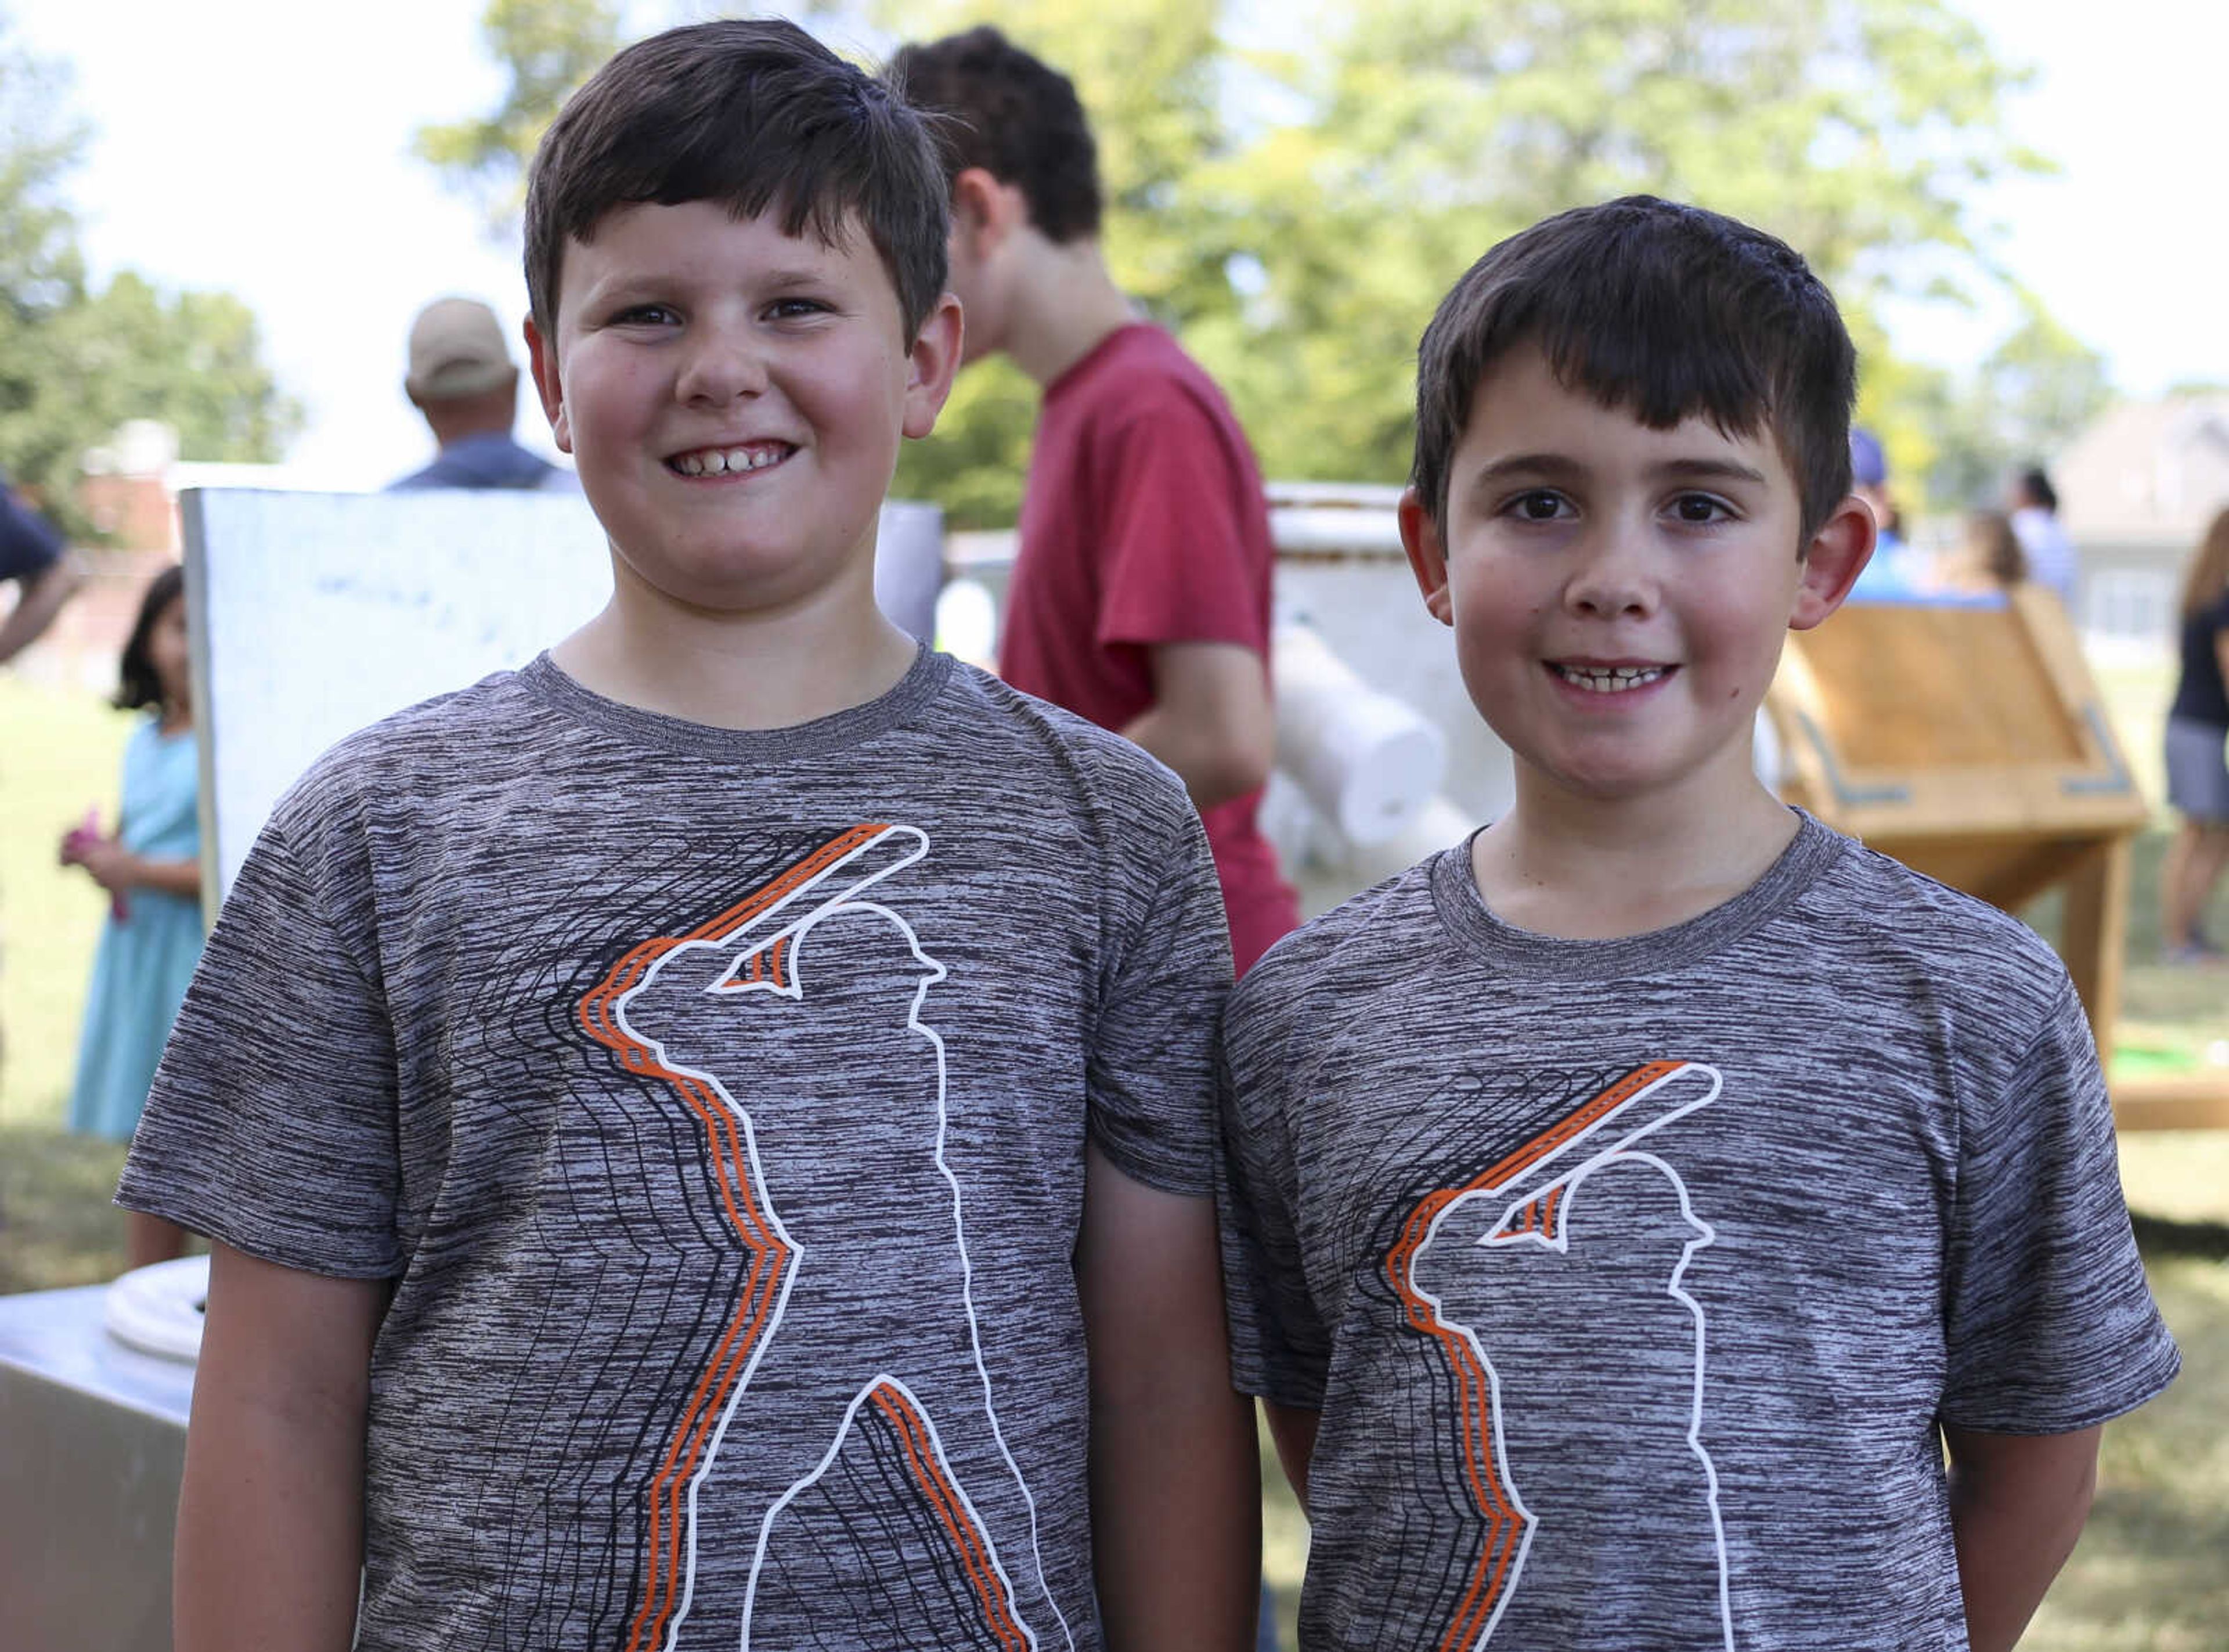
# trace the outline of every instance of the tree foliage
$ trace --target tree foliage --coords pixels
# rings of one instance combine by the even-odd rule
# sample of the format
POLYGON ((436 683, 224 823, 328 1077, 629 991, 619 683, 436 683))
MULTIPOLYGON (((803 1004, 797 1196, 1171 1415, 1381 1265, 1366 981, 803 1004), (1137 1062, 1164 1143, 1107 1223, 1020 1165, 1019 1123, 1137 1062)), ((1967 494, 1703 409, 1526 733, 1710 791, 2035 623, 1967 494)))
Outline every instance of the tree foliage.
POLYGON ((413 145, 418 156, 479 196, 493 226, 506 226, 516 218, 522 201, 524 165, 564 99, 622 43, 620 10, 608 0, 488 0, 481 28, 485 48, 509 82, 499 106, 485 116, 420 128, 413 145))
MULTIPOLYGON (((1394 480, 1407 468, 1415 343, 1440 294, 1491 243, 1551 211, 1637 190, 1696 202, 1769 228, 1805 253, 1843 302, 1865 363, 1861 409, 1911 474, 1979 450, 1978 421, 2010 420, 2003 440, 2026 440, 2046 400, 2063 415, 2092 393, 2047 377, 2083 354, 2034 303, 1970 395, 1894 353, 1877 307, 1886 292, 1950 299, 2010 286, 1970 205, 1979 184, 2046 164, 2007 133, 2003 104, 2020 80, 1948 0, 1309 0, 1278 11, 1168 0, 864 0, 843 20, 918 39, 987 19, 1072 75, 1093 119, 1110 207, 1103 241, 1118 280, 1224 382, 1273 477, 1394 480)), ((1012 520, 1037 398, 1012 369, 986 365, 966 374, 934 441, 908 452, 901 489, 939 500, 960 524, 1012 520)), ((588 68, 604 38, 583 25, 571 48, 512 61, 513 95, 481 131, 506 137, 513 176, 540 112, 519 102, 551 61, 588 68)), ((580 16, 601 28, 612 14, 588 0, 491 0, 488 17, 526 35, 580 16)))
POLYGON ((2104 359, 2054 320, 2033 295, 2021 292, 2022 318, 1968 379, 1959 382, 1940 380, 1920 421, 1935 441, 1925 468, 1928 498, 1943 505, 1993 506, 2001 504, 2007 475, 2020 466, 2046 462, 2110 404, 2113 395, 2104 359))
MULTIPOLYGON (((1872 307, 1883 289, 1944 291, 1996 279, 1967 204, 1978 181, 2040 164, 2006 135, 2001 108, 2017 77, 1992 60, 1977 29, 1939 0, 1379 0, 1327 8, 1328 51, 1282 55, 1269 65, 1301 112, 1265 129, 1223 170, 1228 192, 1254 222, 1266 285, 1246 325, 1204 346, 1241 395, 1272 475, 1354 475, 1359 453, 1370 476, 1391 480, 1404 470, 1410 377, 1384 365, 1407 360, 1432 305, 1458 272, 1498 239, 1564 208, 1639 191, 1699 202, 1770 229, 1803 252, 1870 342, 1875 389, 1892 379, 1872 307)), ((1876 416, 1893 426, 1906 409, 1876 404, 1876 416)))
POLYGON ((131 418, 162 419, 177 427, 183 457, 211 460, 274 460, 300 418, 263 363, 254 317, 236 298, 219 292, 165 295, 129 270, 98 287, 89 280, 64 184, 82 151, 87 130, 68 109, 67 78, 59 67, 13 48, 0 17, 0 469, 33 492, 67 527, 86 529, 74 495, 85 454, 131 418))

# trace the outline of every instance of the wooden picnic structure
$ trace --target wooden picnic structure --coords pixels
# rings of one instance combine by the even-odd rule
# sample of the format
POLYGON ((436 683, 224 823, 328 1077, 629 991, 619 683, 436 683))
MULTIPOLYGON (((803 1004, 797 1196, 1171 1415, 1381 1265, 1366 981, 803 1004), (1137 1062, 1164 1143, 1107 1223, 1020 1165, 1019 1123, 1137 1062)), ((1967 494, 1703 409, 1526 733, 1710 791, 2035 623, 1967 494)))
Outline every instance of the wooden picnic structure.
MULTIPOLYGON (((2059 948, 2108 1061, 2120 1001, 2131 839, 2146 826, 2149 811, 2119 748, 2072 625, 2054 595, 2025 585, 2000 604, 1850 603, 1825 627, 1792 635, 1766 706, 1782 750, 1782 794, 1834 826, 1938 880, 2014 912, 2054 886, 2065 895, 2059 948)), ((2229 1128, 2229 1075, 2112 1081, 2116 1116, 2122 1128, 2229 1128)))

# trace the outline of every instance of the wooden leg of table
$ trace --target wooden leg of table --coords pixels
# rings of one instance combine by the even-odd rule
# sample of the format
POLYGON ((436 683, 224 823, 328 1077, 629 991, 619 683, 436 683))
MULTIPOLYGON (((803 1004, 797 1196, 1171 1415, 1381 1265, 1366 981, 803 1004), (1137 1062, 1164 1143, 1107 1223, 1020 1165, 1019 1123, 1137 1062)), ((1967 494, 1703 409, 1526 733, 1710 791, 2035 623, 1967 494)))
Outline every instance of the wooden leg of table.
POLYGON ((2088 854, 2066 884, 2061 953, 2085 1010, 2103 1061, 2110 1062, 2112 1032, 2118 1018, 2131 853, 2127 839, 2117 839, 2088 854))

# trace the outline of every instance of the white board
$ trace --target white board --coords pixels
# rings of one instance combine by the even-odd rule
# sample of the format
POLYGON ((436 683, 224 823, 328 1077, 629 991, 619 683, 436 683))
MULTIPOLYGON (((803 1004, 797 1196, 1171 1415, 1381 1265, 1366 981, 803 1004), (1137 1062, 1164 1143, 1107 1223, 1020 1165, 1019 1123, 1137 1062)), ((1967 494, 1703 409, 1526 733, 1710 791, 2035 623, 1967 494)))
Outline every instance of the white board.
MULTIPOLYGON (((610 560, 605 537, 582 495, 567 492, 434 491, 369 495, 192 489, 181 495, 200 754, 204 910, 214 915, 276 800, 313 760, 345 735, 418 701, 517 666, 597 614, 611 595, 610 560)), ((922 637, 929 622, 917 609, 922 569, 941 566, 941 515, 931 505, 893 501, 883 508, 877 585, 914 594, 895 620, 922 637), (883 577, 893 567, 915 571, 893 582, 883 577)))

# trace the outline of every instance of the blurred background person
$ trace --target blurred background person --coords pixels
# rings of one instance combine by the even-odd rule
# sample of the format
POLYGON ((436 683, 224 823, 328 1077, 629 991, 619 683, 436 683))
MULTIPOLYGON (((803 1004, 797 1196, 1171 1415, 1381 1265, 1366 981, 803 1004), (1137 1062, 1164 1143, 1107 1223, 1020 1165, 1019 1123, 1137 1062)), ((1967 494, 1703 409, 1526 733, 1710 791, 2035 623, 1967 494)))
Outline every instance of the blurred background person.
POLYGON ((1222 390, 1164 329, 1142 320, 1110 273, 1100 238, 1104 202, 1095 140, 1071 80, 986 25, 900 51, 890 73, 915 105, 937 112, 952 190, 951 287, 966 308, 965 363, 1005 354, 1042 390, 1017 531, 1018 545, 999 638, 999 674, 1014 685, 1131 739, 1177 772, 1199 810, 1220 877, 1239 974, 1300 920, 1296 898, 1257 820, 1261 794, 1275 759, 1275 719, 1269 673, 1274 552, 1258 462, 1222 390))
POLYGON ((2229 764, 2224 762, 2229 743, 2229 510, 2215 517, 2189 567, 2181 603, 2181 675, 2163 736, 2169 802, 2183 817, 2162 865, 2162 948, 2169 962, 2219 962, 2224 955, 2221 947, 2206 935, 2202 922, 2206 904, 2229 860, 2229 764))
POLYGON ((436 489, 544 489, 572 486, 572 476, 514 440, 519 373, 508 354, 502 327, 491 307, 475 299, 452 297, 436 299, 420 311, 410 329, 405 391, 430 428, 440 450, 431 464, 389 485, 389 491, 436 489))
POLYGON ((1888 470, 1885 450, 1878 437, 1870 430, 1853 426, 1849 439, 1852 465, 1852 491, 1866 502, 1878 528, 1874 551, 1851 591, 1852 601, 1910 600, 1917 594, 1917 582, 1913 578, 1902 532, 1902 517, 1888 486, 1888 470))
MULTIPOLYGON (((114 835, 104 835, 91 819, 63 837, 59 858, 83 871, 112 897, 90 983, 67 1119, 73 1131, 129 1141, 169 1032, 200 955, 204 932, 200 897, 198 775, 183 571, 173 566, 151 582, 121 656, 118 707, 147 713, 127 742, 123 763, 119 824, 114 835)), ((126 1216, 128 1266, 137 1267, 177 1257, 183 1250, 184 1230, 160 1218, 132 1212, 126 1216)))
POLYGON ((2058 496, 2044 470, 2031 466, 2014 475, 2007 492, 2011 526, 2027 558, 2029 579, 2055 592, 2072 615, 2076 610, 2077 553, 2057 515, 2058 496))
POLYGON ((1980 510, 1969 512, 1965 517, 1961 545, 1952 564, 1949 584, 1953 590, 1988 594, 2008 592, 2028 578, 2027 561, 2007 515, 1998 511, 1980 510))
POLYGON ((6 662, 42 633, 85 582, 87 573, 80 559, 68 550, 62 533, 17 497, 0 474, 0 582, 13 582, 17 587, 15 607, 0 623, 0 663, 6 662))

